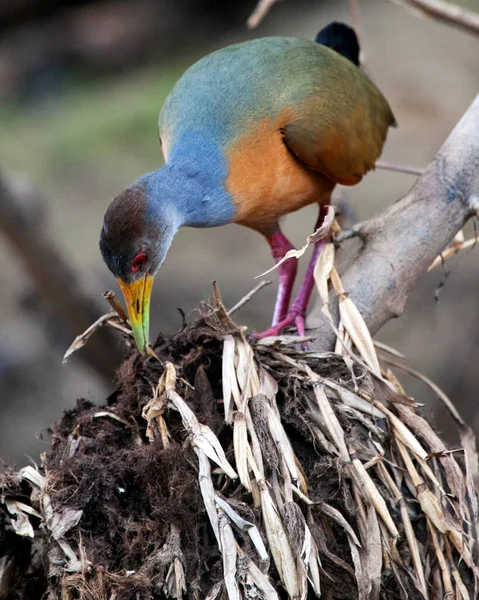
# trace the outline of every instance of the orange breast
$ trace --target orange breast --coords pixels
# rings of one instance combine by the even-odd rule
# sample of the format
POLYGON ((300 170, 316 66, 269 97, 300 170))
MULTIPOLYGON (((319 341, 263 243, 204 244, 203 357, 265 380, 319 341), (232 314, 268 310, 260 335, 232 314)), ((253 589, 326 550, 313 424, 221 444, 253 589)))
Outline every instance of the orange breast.
POLYGON ((226 183, 236 205, 235 222, 266 233, 274 229, 279 217, 295 211, 309 204, 317 202, 328 202, 334 183, 320 174, 309 169, 294 157, 284 144, 280 128, 291 121, 291 115, 284 111, 278 119, 263 119, 245 136, 234 142, 228 150, 229 172, 226 183))

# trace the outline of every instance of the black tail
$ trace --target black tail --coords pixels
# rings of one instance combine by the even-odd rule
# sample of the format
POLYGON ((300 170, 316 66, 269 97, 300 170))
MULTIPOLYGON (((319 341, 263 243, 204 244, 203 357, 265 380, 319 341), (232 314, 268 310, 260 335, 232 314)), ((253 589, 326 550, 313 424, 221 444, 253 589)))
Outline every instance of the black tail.
POLYGON ((334 50, 358 66, 359 66, 359 57, 360 49, 358 39, 353 29, 345 24, 340 22, 332 22, 321 30, 316 36, 315 41, 334 50))

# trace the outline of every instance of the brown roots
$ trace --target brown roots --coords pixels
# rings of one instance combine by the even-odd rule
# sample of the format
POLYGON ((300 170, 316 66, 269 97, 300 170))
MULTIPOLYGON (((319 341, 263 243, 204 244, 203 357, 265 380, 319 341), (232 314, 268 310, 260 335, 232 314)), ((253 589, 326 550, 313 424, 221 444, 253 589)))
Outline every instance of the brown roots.
POLYGON ((132 352, 117 374, 117 389, 100 409, 80 399, 52 431, 52 446, 38 471, 29 467, 0 479, 0 598, 29 600, 141 600, 167 598, 314 598, 321 591, 324 598, 438 598, 450 593, 463 598, 476 596, 477 504, 469 461, 474 445, 451 455, 391 374, 376 378, 362 362, 333 354, 313 355, 283 344, 249 346, 240 330, 216 306, 156 349, 159 360, 132 352))

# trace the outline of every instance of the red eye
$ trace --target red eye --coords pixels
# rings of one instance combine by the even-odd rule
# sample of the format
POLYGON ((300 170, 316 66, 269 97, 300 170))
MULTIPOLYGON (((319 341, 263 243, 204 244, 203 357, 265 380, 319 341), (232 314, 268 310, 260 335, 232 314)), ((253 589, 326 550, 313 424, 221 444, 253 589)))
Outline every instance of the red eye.
POLYGON ((147 260, 147 255, 143 252, 141 252, 133 259, 132 264, 132 271, 138 271, 144 264, 147 260))

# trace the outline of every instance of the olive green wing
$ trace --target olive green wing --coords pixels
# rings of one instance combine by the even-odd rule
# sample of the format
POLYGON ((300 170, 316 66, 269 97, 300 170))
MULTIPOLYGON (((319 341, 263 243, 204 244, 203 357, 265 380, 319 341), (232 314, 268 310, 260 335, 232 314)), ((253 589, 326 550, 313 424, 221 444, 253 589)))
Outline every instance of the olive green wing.
POLYGON ((321 72, 321 77, 315 85, 313 92, 304 98, 296 113, 296 119, 282 128, 284 142, 291 152, 311 169, 319 172, 336 182, 345 185, 352 185, 359 182, 364 174, 372 168, 381 153, 389 127, 396 125, 394 116, 386 100, 378 89, 361 70, 340 58, 328 73, 321 72))

